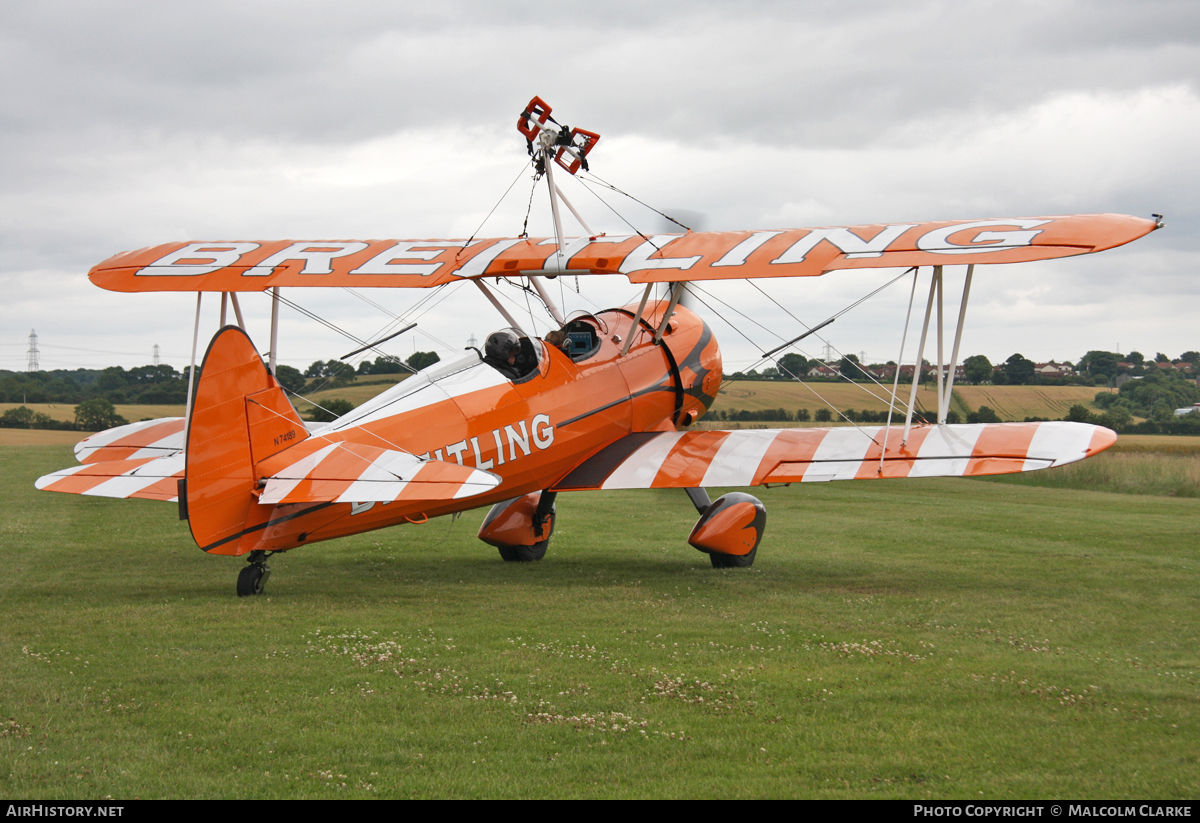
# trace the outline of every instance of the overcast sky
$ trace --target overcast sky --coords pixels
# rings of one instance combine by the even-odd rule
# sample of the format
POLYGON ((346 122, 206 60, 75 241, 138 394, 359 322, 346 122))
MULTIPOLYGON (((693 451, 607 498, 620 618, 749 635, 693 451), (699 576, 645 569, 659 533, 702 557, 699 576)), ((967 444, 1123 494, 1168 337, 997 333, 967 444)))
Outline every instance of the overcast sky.
MULTIPOLYGON (((472 234, 515 179, 517 183, 479 233, 483 238, 519 234, 531 188, 515 117, 534 93, 551 103, 556 119, 603 135, 591 158, 594 172, 657 208, 685 213, 702 229, 744 229, 1105 212, 1166 215, 1167 229, 1100 255, 977 270, 963 353, 1075 360, 1090 348, 1177 355, 1200 346, 1200 160, 1200 5, 1191 0, 1123 2, 555 2, 205 2, 41 2, 0 4, 0 279, 0 368, 25 369, 28 332, 37 329, 42 369, 144 365, 158 343, 164 361, 182 369, 190 353, 195 295, 115 294, 90 285, 86 270, 117 252, 171 241, 462 237, 472 234)), ((458 286, 420 318, 419 330, 387 345, 396 355, 434 348, 444 357, 504 322, 470 287, 458 286)), ((897 359, 910 281, 899 282, 827 328, 829 343, 874 361, 897 359)), ((896 270, 864 270, 758 284, 799 319, 813 325, 889 280, 896 270)), ((749 283, 730 283, 709 290, 764 329, 712 303, 761 349, 803 329, 749 283)), ((373 336, 391 317, 352 294, 295 288, 285 295, 362 338, 373 336)), ((349 352, 355 345, 284 308, 280 361, 300 367, 349 352)), ((620 278, 560 279, 555 285, 568 309, 624 304, 640 292, 620 278)), ((753 364, 756 350, 726 322, 709 314, 731 371, 753 364)), ((623 223, 585 188, 564 188, 596 230, 626 233, 623 223)), ((244 296, 250 332, 262 350, 268 348, 268 305, 264 295, 244 296)), ((364 296, 398 314, 428 295, 418 290, 370 290, 364 296)), ((663 229, 657 216, 610 194, 610 204, 645 233, 663 229)), ((536 191, 530 233, 552 234, 546 193, 536 191)), ((202 320, 201 347, 216 329, 215 299, 202 320)), ((962 269, 947 271, 957 296, 962 269)))

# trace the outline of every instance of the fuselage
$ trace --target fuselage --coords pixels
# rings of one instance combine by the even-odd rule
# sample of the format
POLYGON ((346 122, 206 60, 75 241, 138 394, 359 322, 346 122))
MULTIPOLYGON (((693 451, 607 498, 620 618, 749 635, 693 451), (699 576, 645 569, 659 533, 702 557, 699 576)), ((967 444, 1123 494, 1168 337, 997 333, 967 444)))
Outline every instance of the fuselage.
POLYGON ((542 341, 533 341, 538 365, 524 377, 512 381, 472 352, 459 360, 439 363, 406 380, 329 425, 312 431, 312 438, 384 447, 486 470, 503 478, 501 484, 488 493, 454 501, 373 503, 253 505, 246 525, 268 524, 247 534, 230 553, 243 554, 254 549, 286 550, 318 541, 487 505, 551 487, 575 467, 621 437, 637 432, 671 431, 700 417, 713 402, 721 381, 721 354, 705 321, 683 307, 677 307, 659 344, 653 337, 667 303, 649 304, 637 330, 632 328, 634 311, 616 308, 574 320, 575 329, 585 325, 594 332, 592 349, 572 355, 542 341), (631 332, 636 336, 627 354, 620 355, 631 332))

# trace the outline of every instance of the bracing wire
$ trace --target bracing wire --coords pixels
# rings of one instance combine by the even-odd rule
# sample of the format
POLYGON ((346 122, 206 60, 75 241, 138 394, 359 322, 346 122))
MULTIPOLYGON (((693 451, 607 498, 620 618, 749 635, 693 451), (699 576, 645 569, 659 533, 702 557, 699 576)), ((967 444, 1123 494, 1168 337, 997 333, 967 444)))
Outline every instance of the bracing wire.
MULTIPOLYGON (((410 320, 414 322, 419 319, 448 297, 462 281, 437 286, 406 311, 396 314, 353 289, 346 287, 346 291, 389 316, 393 318, 373 336, 377 339, 401 324, 410 320)), ((436 342, 448 351, 454 351, 453 347, 424 330, 418 331, 436 342)))
MULTIPOLYGON (((781 369, 833 411, 868 437, 876 442, 874 438, 867 434, 839 409, 825 398, 810 385, 788 370, 779 365, 778 361, 769 356, 761 358, 751 367, 752 369, 769 360, 775 362, 777 367, 781 369)), ((695 284, 689 284, 688 289, 697 299, 718 317, 737 332, 752 345, 758 348, 756 343, 738 329, 711 306, 707 303, 690 287, 695 284)), ((721 390, 734 381, 728 379, 722 382, 721 390)))
POLYGON ((535 174, 533 178, 529 200, 527 205, 527 209, 520 237, 523 238, 528 238, 528 225, 532 210, 533 201, 537 188, 540 176, 535 174))
MULTIPOLYGON (((636 202, 684 229, 684 230, 691 233, 692 229, 674 218, 658 210, 601 178, 593 172, 587 171, 584 173, 596 183, 624 196, 636 202)), ((585 181, 581 177, 581 183, 585 181)))
POLYGON ((329 329, 360 345, 367 345, 366 341, 361 340, 356 336, 289 299, 279 294, 278 300, 285 305, 303 315, 319 323, 329 329))
POLYGON ((645 234, 638 229, 627 219, 611 205, 596 193, 584 180, 578 181, 583 185, 584 189, 590 193, 632 230, 645 241, 652 243, 651 239, 645 234))
MULTIPOLYGON (((915 270, 915 267, 911 267, 851 304, 836 313, 822 323, 815 327, 809 327, 782 305, 750 280, 751 285, 809 331, 821 328, 877 294, 915 270)), ((860 368, 860 373, 881 389, 887 392, 887 388, 865 370, 860 368)), ((845 358, 844 354, 834 346, 825 338, 817 333, 816 337, 838 354, 839 358, 845 358)), ((863 386, 862 390, 876 399, 885 402, 883 398, 863 386)), ((851 382, 850 378, 839 373, 839 376, 851 382)))
MULTIPOLYGON (((365 428, 361 430, 370 434, 390 446, 401 452, 412 454, 411 451, 383 437, 371 429, 365 428)), ((315 407, 320 409, 331 415, 335 415, 335 413, 316 402, 284 387, 285 391, 293 396, 301 399, 315 407)), ((341 442, 332 440, 326 435, 319 433, 310 433, 311 438, 323 440, 335 445, 341 442)), ((286 420, 290 420, 286 416, 275 410, 257 403, 261 408, 272 414, 286 420)))
MULTIPOLYGON (((352 288, 345 288, 344 290, 385 314, 393 318, 371 337, 377 340, 402 323, 411 320, 416 321, 450 296, 461 283, 460 281, 435 287, 408 309, 397 314, 352 288)), ((281 302, 310 318, 343 335, 362 344, 355 336, 324 320, 295 302, 281 296, 281 302)), ((414 373, 414 369, 402 360, 384 352, 375 345, 370 345, 366 348, 414 373)), ((448 352, 456 351, 454 347, 424 329, 417 328, 417 332, 432 340, 448 352)), ((324 387, 322 382, 315 391, 324 387)))
MULTIPOLYGON (((386 357, 390 356, 345 330, 285 297, 278 294, 278 300, 285 305, 295 310, 305 316, 323 325, 327 328, 347 338, 359 345, 375 351, 386 357)), ((332 377, 332 375, 311 389, 312 393, 322 390, 332 377)), ((402 367, 414 374, 418 371, 402 361, 396 360, 402 367)), ((303 398, 307 402, 313 402, 307 398, 303 398)))
MULTIPOLYGON (((912 272, 915 268, 909 268, 872 291, 845 307, 817 326, 811 328, 751 280, 752 286, 807 330, 812 332, 821 328, 869 299, 912 272)), ((827 401, 809 385, 781 365, 770 353, 763 356, 750 367, 751 371, 769 360, 774 363, 777 368, 791 376, 824 402, 833 410, 849 422, 853 423, 838 409, 827 401)), ((894 391, 889 393, 886 387, 877 380, 864 369, 858 370, 873 383, 888 394, 889 400, 882 397, 859 383, 854 383, 870 396, 889 405, 889 409, 893 408, 897 401, 894 391)), ((735 312, 742 317, 779 338, 784 339, 779 334, 771 330, 729 305, 712 294, 700 288, 694 283, 689 283, 689 290, 699 298, 697 292, 701 292, 735 312)), ((739 329, 718 313, 716 314, 749 342, 757 348, 756 344, 739 329)), ((824 338, 817 334, 817 338, 836 351, 841 358, 845 356, 824 338)), ((855 382, 839 372, 838 376, 849 382, 855 382)), ((722 383, 722 388, 729 384, 732 380, 727 380, 722 383)), ((908 404, 903 404, 906 409, 908 404)), ((716 311, 709 306, 710 310, 716 311)))
POLYGON ((532 158, 523 164, 521 170, 500 198, 488 213, 464 245, 464 248, 470 245, 492 215, 508 195, 524 173, 527 168, 532 164, 532 158))
MULTIPOLYGON (((830 320, 835 319, 846 313, 877 294, 913 271, 915 267, 911 267, 866 295, 833 315, 830 320)), ((768 294, 751 279, 746 281, 796 321, 808 329, 809 327, 801 321, 785 307, 768 294)))

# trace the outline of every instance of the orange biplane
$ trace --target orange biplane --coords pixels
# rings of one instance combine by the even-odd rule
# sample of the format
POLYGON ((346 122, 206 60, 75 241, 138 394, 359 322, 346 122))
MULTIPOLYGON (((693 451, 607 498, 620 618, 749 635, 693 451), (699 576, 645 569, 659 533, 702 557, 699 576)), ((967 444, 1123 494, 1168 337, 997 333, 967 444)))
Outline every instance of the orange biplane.
MULTIPOLYGON (((1030 261, 1102 251, 1135 240, 1162 226, 1161 221, 1107 214, 756 231, 614 236, 592 233, 554 182, 555 165, 570 175, 585 170, 598 134, 559 126, 536 97, 518 119, 538 175, 549 185, 555 236, 471 240, 204 242, 175 243, 119 254, 89 272, 95 285, 117 291, 187 291, 199 293, 218 292, 232 300, 239 324, 223 326, 212 340, 189 393, 187 417, 135 423, 92 435, 75 447, 80 465, 42 477, 37 488, 77 494, 175 501, 204 552, 249 557, 237 580, 238 595, 260 594, 268 576, 267 557, 306 544, 491 505, 478 535, 512 562, 541 559, 554 529, 556 493, 582 490, 676 488, 685 489, 701 516, 688 541, 719 567, 751 565, 763 535, 766 511, 755 497, 734 491, 711 503, 705 489, 839 480, 1000 474, 1040 469, 1083 459, 1112 445, 1117 435, 1103 427, 1067 422, 949 425, 946 420, 973 266, 1030 261), (686 429, 708 411, 722 383, 722 357, 705 320, 679 302, 690 281, 813 276, 851 267, 912 267, 914 282, 921 266, 934 268, 916 360, 920 364, 936 299, 939 409, 935 425, 913 420, 916 380, 906 409, 891 387, 897 425, 871 426, 722 431, 686 429), (298 287, 430 288, 471 279, 510 326, 458 359, 434 364, 329 424, 303 423, 274 375, 279 289, 298 287), (620 276, 646 287, 638 304, 563 318, 541 280, 565 275, 620 276), (508 313, 486 281, 521 277, 536 290, 560 329, 539 340, 508 313), (965 263, 967 273, 951 361, 943 364, 940 327, 942 266, 965 263), (266 364, 242 327, 237 292, 270 290, 276 300, 266 364), (587 233, 574 238, 563 235, 559 202, 576 215, 587 233), (670 284, 669 297, 650 300, 655 283, 670 284)), ((763 356, 769 358, 816 329, 763 356)))

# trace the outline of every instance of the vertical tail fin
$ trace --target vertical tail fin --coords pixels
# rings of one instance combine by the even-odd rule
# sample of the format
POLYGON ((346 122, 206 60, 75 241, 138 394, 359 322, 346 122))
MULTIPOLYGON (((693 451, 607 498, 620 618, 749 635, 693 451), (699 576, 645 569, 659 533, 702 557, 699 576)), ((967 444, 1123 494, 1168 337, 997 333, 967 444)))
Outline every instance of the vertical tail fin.
POLYGON ((225 326, 215 335, 207 350, 195 392, 187 434, 186 459, 186 510, 193 537, 205 552, 239 555, 238 543, 257 500, 255 464, 309 437, 306 428, 275 378, 270 374, 246 333, 236 326, 225 326))

